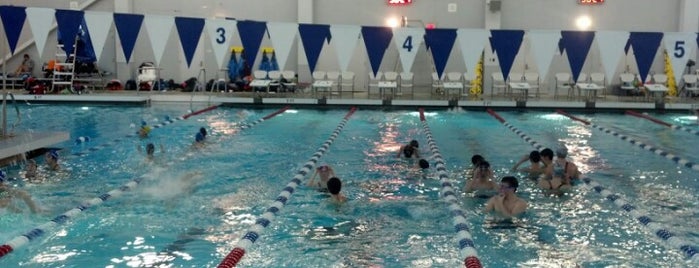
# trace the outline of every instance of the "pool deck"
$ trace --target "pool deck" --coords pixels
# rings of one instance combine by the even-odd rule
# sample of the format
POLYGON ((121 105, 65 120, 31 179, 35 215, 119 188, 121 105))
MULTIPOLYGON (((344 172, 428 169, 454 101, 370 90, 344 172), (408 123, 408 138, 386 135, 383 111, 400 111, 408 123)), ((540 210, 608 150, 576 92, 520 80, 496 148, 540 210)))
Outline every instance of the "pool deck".
POLYGON ((199 103, 218 104, 234 106, 239 105, 264 105, 339 106, 355 105, 362 106, 374 106, 383 108, 392 107, 461 107, 467 109, 500 108, 565 109, 580 109, 592 111, 601 110, 628 109, 651 110, 682 110, 699 109, 699 98, 688 98, 666 97, 659 100, 643 97, 620 96, 612 95, 596 97, 592 100, 585 100, 581 98, 569 99, 564 97, 554 98, 544 94, 537 98, 531 96, 525 100, 514 100, 509 96, 489 96, 475 97, 455 95, 431 94, 429 90, 396 96, 382 96, 377 93, 371 95, 366 91, 347 92, 332 94, 317 95, 306 91, 295 93, 235 92, 185 92, 169 91, 163 92, 111 91, 99 90, 86 94, 78 95, 74 94, 68 95, 30 95, 22 90, 10 90, 18 101, 33 103, 116 103, 149 105, 151 103, 199 103))

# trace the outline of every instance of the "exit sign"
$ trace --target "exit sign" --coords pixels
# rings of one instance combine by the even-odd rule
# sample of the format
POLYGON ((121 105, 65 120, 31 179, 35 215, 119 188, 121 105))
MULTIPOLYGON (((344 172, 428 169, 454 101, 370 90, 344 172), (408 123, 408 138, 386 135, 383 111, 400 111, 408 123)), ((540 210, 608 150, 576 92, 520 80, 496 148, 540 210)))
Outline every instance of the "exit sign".
POLYGON ((405 5, 412 4, 412 0, 387 0, 388 5, 405 5))

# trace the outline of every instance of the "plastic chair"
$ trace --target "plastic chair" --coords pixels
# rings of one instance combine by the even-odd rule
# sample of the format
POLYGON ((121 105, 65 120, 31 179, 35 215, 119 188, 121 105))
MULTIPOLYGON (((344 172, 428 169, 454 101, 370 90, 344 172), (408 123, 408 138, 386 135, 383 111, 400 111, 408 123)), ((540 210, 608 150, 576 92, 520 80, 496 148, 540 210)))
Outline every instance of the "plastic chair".
POLYGON ((606 94, 606 85, 605 74, 603 73, 591 73, 590 76, 590 82, 603 87, 602 93, 606 99, 607 92, 606 94))
POLYGON ((462 96, 468 96, 470 93, 471 88, 473 87, 472 82, 472 81, 476 80, 476 74, 470 72, 466 72, 463 74, 464 86, 464 90, 462 94, 462 96))
POLYGON ((340 91, 347 91, 348 88, 349 90, 350 91, 354 91, 354 87, 355 73, 353 72, 346 71, 341 73, 341 80, 340 87, 341 87, 340 91))
POLYGON ((377 89, 378 92, 378 83, 383 77, 383 73, 379 71, 380 72, 377 72, 375 76, 373 72, 369 72, 368 76, 369 78, 368 90, 369 92, 367 93, 371 94, 371 89, 372 87, 377 89))
POLYGON ((689 74, 685 74, 687 75, 683 75, 684 88, 684 97, 696 97, 693 95, 699 93, 699 84, 697 83, 698 77, 697 75, 689 74))
POLYGON ((442 94, 443 92, 443 85, 444 73, 443 76, 441 78, 439 77, 437 72, 433 72, 431 76, 432 78, 432 83, 433 93, 442 94))
POLYGON ((281 81, 281 72, 279 71, 269 71, 268 73, 268 77, 271 81, 269 85, 270 88, 276 88, 277 93, 278 92, 280 91, 281 81))
POLYGON ((391 94, 392 94, 396 93, 393 91, 397 90, 398 74, 397 72, 390 71, 383 73, 384 77, 383 81, 390 82, 396 82, 396 86, 394 87, 387 87, 383 88, 384 90, 389 89, 391 90, 391 94))
POLYGON ((338 94, 334 92, 334 89, 337 88, 339 92, 340 85, 339 87, 340 79, 340 72, 336 71, 328 71, 326 74, 326 78, 327 80, 332 82, 332 85, 329 90, 332 92, 330 93, 338 94))
POLYGON ((297 82, 296 81, 296 75, 294 71, 283 71, 281 74, 283 81, 281 82, 283 87, 287 90, 291 92, 295 92, 298 86, 297 82))
POLYGON ((539 98, 540 83, 539 74, 537 73, 532 72, 528 72, 524 74, 524 78, 526 82, 530 85, 530 90, 534 89, 536 90, 535 97, 539 98))
POLYGON ((559 89, 562 90, 566 90, 567 94, 567 97, 570 98, 572 90, 570 82, 572 76, 568 73, 556 73, 555 76, 556 81, 554 91, 554 99, 557 99, 557 93, 559 89))
POLYGON ((412 72, 404 72, 400 74, 400 84, 399 89, 402 94, 403 90, 409 88, 411 91, 411 95, 415 94, 414 93, 413 91, 414 75, 412 72))

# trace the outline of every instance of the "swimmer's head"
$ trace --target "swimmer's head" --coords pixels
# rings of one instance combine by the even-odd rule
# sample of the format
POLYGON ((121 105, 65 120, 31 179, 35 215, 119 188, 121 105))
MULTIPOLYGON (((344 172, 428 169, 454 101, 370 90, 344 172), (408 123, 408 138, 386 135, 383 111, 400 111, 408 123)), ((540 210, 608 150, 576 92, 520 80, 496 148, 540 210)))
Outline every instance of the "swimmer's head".
POLYGON ((51 150, 47 155, 47 157, 53 160, 58 160, 59 155, 58 154, 56 150, 51 150))
POLYGON ((419 148, 419 144, 417 140, 411 140, 410 144, 412 147, 419 148))
POLYGON ((334 195, 339 194, 341 190, 342 184, 339 178, 335 177, 333 177, 329 179, 327 183, 327 187, 329 192, 334 195))
POLYGON ((144 127, 142 126, 147 126, 147 122, 144 120, 141 121, 141 126, 144 127))
POLYGON ((324 164, 317 167, 318 172, 319 171, 326 171, 330 168, 326 165, 324 164))
POLYGON ((472 156, 471 161, 474 166, 476 166, 481 162, 485 161, 484 157, 478 154, 476 154, 472 156))
POLYGON ((420 159, 418 163, 420 167, 420 168, 424 169, 428 169, 430 166, 430 165, 428 161, 424 159, 420 159))
POLYGON ((556 156, 560 158, 564 158, 567 157, 568 151, 566 147, 564 146, 562 146, 556 149, 556 156))
POLYGON ((148 143, 146 146, 146 151, 148 155, 153 155, 155 150, 155 147, 153 143, 148 143))
POLYGON ((512 188, 516 193, 516 191, 518 187, 518 180, 513 176, 506 176, 501 179, 501 187, 505 186, 503 187, 512 188))
POLYGON ((204 136, 202 137, 206 137, 208 133, 207 134, 207 130, 203 127, 202 126, 199 130, 199 134, 200 133, 204 136))
POLYGON ((0 181, 4 181, 7 177, 7 175, 4 171, 0 170, 0 181))
POLYGON ((204 135, 200 132, 198 132, 195 136, 195 142, 200 143, 198 142, 203 142, 204 140, 204 135))
POLYGON ((529 156, 529 160, 535 163, 536 163, 540 162, 541 158, 541 156, 539 152, 535 150, 531 152, 530 152, 529 156))
POLYGON ((544 158, 549 158, 547 159, 552 160, 554 154, 552 150, 548 148, 544 148, 540 153, 540 157, 541 155, 542 159, 544 158))

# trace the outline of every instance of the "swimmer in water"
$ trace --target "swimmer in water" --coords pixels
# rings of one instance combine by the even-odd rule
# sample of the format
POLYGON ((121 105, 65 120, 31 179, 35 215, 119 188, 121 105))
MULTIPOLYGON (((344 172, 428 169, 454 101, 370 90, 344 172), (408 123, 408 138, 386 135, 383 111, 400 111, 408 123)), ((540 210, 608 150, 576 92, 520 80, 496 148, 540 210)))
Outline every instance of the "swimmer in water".
POLYGON ((412 140, 409 144, 401 146, 401 147, 399 151, 396 156, 396 157, 400 157, 402 155, 406 158, 420 158, 419 149, 419 144, 417 140, 412 140))
POLYGON ((518 182, 516 178, 512 176, 507 176, 502 178, 499 187, 499 194, 488 200, 484 209, 486 213, 494 211, 506 218, 512 218, 524 213, 528 206, 527 202, 517 196, 516 193, 518 186, 518 182))
POLYGON ((332 203, 341 204, 346 202, 347 198, 340 192, 342 187, 342 184, 339 178, 335 177, 333 177, 328 180, 327 185, 328 191, 329 191, 331 195, 331 199, 330 199, 332 203))
POLYGON ((319 188, 321 190, 326 190, 327 188, 327 183, 330 178, 336 176, 333 169, 328 165, 323 164, 317 167, 314 173, 314 174, 309 181, 308 180, 307 186, 319 188), (315 178, 319 176, 319 180, 316 182, 315 178))
POLYGON ((11 188, 9 185, 5 184, 5 180, 8 179, 7 175, 4 171, 0 171, 0 208, 6 208, 10 211, 17 213, 23 211, 12 204, 14 203, 11 201, 16 198, 23 200, 30 209, 31 213, 37 213, 41 211, 41 210, 32 199, 28 192, 11 188))

